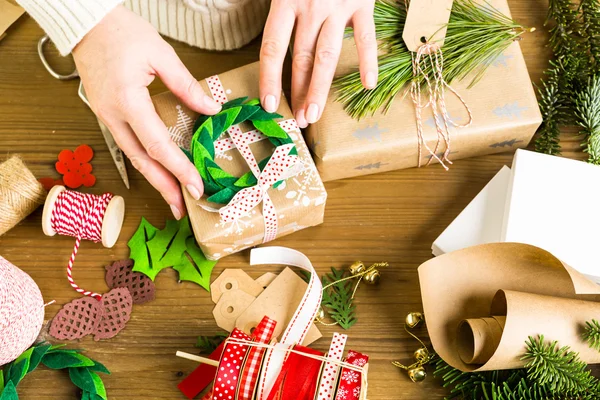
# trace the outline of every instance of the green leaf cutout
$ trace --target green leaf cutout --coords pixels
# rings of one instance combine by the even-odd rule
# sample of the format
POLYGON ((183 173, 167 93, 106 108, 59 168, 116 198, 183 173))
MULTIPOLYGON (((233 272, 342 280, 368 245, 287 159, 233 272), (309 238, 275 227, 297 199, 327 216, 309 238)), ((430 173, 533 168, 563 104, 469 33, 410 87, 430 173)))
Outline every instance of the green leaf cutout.
POLYGON ((149 252, 146 246, 146 242, 152 239, 158 230, 143 217, 142 218, 139 227, 129 241, 128 246, 130 249, 130 257, 134 262, 133 271, 140 272, 144 270, 149 270, 151 267, 151 261, 149 252))
POLYGON ((193 237, 187 239, 187 254, 183 255, 178 265, 173 268, 179 272, 179 280, 184 281, 189 281, 194 282, 206 289, 208 291, 210 291, 210 280, 211 274, 216 262, 207 260, 201 250, 197 245, 193 237))

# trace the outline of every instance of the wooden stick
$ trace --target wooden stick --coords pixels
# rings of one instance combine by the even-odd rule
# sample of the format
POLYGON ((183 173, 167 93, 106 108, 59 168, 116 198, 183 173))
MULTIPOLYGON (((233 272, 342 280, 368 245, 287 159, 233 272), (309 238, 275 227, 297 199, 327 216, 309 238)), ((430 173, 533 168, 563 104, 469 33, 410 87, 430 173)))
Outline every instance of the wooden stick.
POLYGON ((212 366, 217 367, 219 366, 219 362, 211 359, 191 354, 185 352, 177 351, 176 356, 194 361, 195 361, 199 363, 207 364, 212 366))

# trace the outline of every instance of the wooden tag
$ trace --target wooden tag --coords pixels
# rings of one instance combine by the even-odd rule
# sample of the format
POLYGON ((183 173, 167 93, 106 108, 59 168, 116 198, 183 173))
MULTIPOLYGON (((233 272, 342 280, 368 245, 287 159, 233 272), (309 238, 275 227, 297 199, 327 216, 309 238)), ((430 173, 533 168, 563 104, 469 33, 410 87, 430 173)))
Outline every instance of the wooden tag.
POLYGON ((230 290, 222 294, 218 302, 213 310, 213 314, 216 322, 219 327, 229 332, 231 332, 235 326, 235 322, 254 301, 255 297, 250 295, 241 289, 236 289, 234 290, 230 290))
POLYGON ((452 8, 453 0, 411 0, 403 33, 403 38, 409 50, 415 52, 420 46, 426 42, 435 43, 441 47, 444 42, 452 8))
POLYGON ((247 293, 253 297, 256 297, 264 290, 262 285, 256 282, 245 272, 241 269, 226 269, 221 274, 211 285, 211 297, 214 303, 219 303, 221 295, 231 290, 235 290, 239 289, 247 293))
MULTIPOLYGON (((261 294, 256 299, 244 312, 237 320, 235 326, 248 334, 257 326, 265 315, 277 322, 273 337, 279 338, 287 327, 291 320, 303 297, 308 285, 295 273, 289 268, 285 268, 261 294)), ((302 345, 307 346, 323 336, 313 323, 312 324, 302 345)))

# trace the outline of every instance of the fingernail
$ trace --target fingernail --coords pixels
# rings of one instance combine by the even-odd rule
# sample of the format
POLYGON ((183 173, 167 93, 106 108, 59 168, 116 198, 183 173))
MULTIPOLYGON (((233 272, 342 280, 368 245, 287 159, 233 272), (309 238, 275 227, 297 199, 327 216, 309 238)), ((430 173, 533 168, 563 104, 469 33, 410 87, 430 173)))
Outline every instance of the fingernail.
POLYGON ((308 124, 305 118, 305 113, 303 109, 301 110, 299 110, 296 114, 296 120, 300 128, 306 128, 308 124))
POLYGON ((373 72, 367 72, 366 76, 365 77, 365 81, 367 88, 367 89, 371 89, 377 86, 377 77, 375 73, 373 72))
POLYGON ((201 196, 201 194, 199 190, 194 186, 190 184, 189 184, 185 186, 187 187, 186 188, 189 193, 195 200, 199 200, 201 196))
POLYGON ((182 215, 178 208, 174 205, 170 205, 171 210, 173 214, 176 219, 176 220, 180 220, 182 216, 182 215))
POLYGON ((306 122, 308 123, 312 123, 316 122, 318 118, 319 108, 316 103, 311 103, 308 108, 306 112, 306 122))
POLYGON ((204 103, 213 111, 217 112, 221 110, 221 105, 214 100, 210 97, 206 95, 204 95, 204 103))
POLYGON ((275 96, 271 95, 267 95, 265 98, 264 104, 265 108, 266 111, 272 113, 276 111, 277 111, 276 99, 275 96))

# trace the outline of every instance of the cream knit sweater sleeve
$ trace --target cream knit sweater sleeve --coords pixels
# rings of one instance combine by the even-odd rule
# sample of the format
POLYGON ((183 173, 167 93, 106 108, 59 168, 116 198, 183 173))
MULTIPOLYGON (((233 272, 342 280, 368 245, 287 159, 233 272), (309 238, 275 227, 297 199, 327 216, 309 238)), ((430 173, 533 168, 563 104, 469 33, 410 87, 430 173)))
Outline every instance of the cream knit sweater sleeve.
POLYGON ((56 46, 62 55, 67 55, 92 28, 107 14, 115 7, 123 2, 123 0, 16 0, 20 5, 33 17, 49 36, 56 46))
POLYGON ((20 5, 34 18, 50 37, 62 55, 67 55, 96 24, 115 7, 121 3, 153 24, 160 33, 191 45, 210 50, 232 50, 243 46, 260 34, 268 15, 270 0, 16 0, 20 5))

